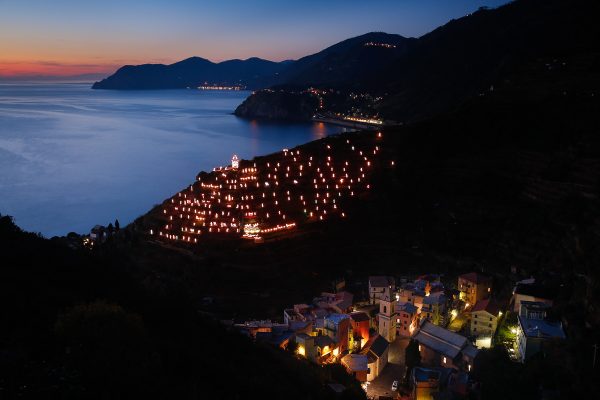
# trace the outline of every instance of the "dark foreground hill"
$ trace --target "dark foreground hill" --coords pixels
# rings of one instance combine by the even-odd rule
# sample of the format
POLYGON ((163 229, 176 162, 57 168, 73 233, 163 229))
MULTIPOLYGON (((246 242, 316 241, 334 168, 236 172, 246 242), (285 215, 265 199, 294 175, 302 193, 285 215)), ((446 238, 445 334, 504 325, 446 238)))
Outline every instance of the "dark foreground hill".
MULTIPOLYGON (((301 361, 286 351, 252 343, 249 339, 228 331, 213 320, 199 314, 189 292, 181 289, 170 268, 202 268, 203 264, 175 252, 156 252, 152 247, 129 240, 126 232, 121 231, 114 239, 122 244, 109 243, 104 251, 92 252, 70 248, 64 243, 75 243, 66 238, 49 240, 21 231, 8 216, 0 217, 0 360, 0 398, 64 398, 109 399, 132 398, 253 398, 257 397, 276 398, 286 392, 286 398, 321 399, 333 397, 325 383, 338 381, 348 386, 347 398, 364 398, 364 391, 340 367, 320 368, 301 361), (162 279, 153 268, 160 265, 170 270, 162 279), (163 282, 159 285, 149 283, 158 279, 163 282)), ((202 279, 200 270, 195 279, 202 279)))

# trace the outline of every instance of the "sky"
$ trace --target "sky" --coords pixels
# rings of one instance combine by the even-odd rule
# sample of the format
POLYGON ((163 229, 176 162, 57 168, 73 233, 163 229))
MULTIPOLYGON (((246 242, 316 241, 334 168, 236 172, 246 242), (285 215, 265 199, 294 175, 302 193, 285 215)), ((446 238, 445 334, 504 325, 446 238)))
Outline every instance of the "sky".
POLYGON ((310 0, 294 1, 254 0, 0 0, 0 78, 53 76, 106 75, 125 64, 158 63, 171 63, 193 56, 200 56, 216 62, 236 58, 259 57, 276 61, 297 58, 317 52, 344 39, 373 31, 382 31, 410 37, 419 37, 452 19, 464 16, 482 6, 497 7, 508 0, 310 0))

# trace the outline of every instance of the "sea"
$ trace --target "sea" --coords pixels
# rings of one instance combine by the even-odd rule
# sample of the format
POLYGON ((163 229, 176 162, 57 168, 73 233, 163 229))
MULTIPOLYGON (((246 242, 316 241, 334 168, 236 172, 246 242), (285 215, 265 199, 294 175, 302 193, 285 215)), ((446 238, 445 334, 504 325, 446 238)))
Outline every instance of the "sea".
POLYGON ((70 232, 87 233, 96 224, 106 225, 117 220, 124 226, 194 181, 196 174, 201 171, 211 171, 213 167, 229 165, 233 153, 244 160, 278 151, 341 132, 346 128, 320 123, 279 123, 245 120, 232 115, 233 111, 251 93, 246 91, 203 91, 194 89, 133 91, 92 90, 90 83, 37 83, 0 83, 0 214, 12 216, 21 228, 49 237, 65 235, 70 232))

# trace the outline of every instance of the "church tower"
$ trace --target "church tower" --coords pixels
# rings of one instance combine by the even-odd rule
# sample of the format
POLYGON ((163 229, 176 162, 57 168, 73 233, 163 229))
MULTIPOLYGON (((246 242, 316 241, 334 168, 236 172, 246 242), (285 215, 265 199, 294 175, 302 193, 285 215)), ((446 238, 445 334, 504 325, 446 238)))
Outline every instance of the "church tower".
POLYGON ((239 160, 238 156, 234 154, 231 160, 231 167, 234 169, 238 169, 239 167, 239 160))
POLYGON ((385 290, 380 300, 380 310, 378 316, 379 323, 378 330, 379 334, 389 342, 393 342, 396 336, 395 312, 394 307, 395 300, 391 288, 389 287, 385 289, 385 290))

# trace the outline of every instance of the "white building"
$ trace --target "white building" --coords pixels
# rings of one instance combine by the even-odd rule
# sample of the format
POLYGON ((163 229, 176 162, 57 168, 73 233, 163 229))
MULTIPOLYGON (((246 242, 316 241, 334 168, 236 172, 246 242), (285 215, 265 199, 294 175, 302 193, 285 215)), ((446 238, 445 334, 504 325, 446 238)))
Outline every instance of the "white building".
POLYGON ((395 289, 395 281, 393 277, 387 276, 369 276, 369 299, 371 304, 378 303, 381 297, 385 292, 387 288, 391 291, 395 289))

